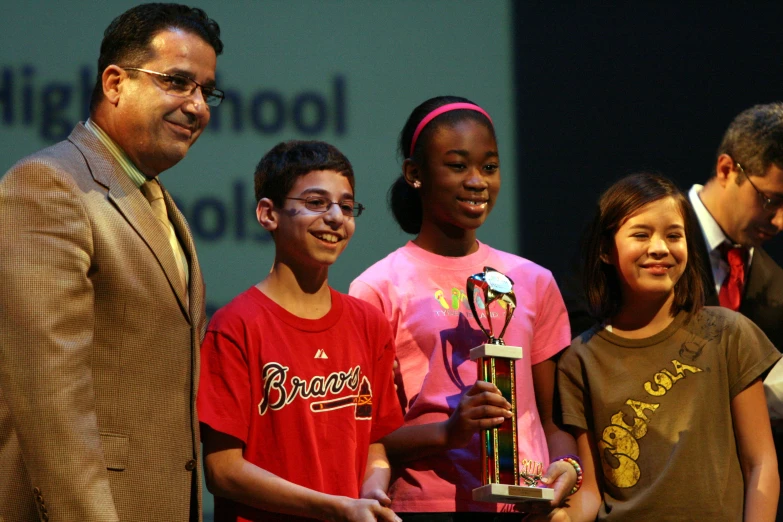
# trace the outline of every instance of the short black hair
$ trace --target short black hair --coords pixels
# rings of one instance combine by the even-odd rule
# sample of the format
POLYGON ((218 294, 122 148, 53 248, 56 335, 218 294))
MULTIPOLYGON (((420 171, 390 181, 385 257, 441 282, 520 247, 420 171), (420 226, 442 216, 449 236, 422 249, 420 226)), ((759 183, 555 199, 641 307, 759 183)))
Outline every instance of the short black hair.
POLYGON ((270 199, 277 207, 282 207, 287 196, 298 178, 314 171, 330 170, 338 172, 347 178, 353 191, 355 187, 354 172, 351 164, 345 155, 332 145, 321 141, 304 141, 292 140, 279 143, 264 155, 256 167, 254 179, 256 201, 266 198, 270 199))
POLYGON ((97 76, 91 99, 90 108, 93 112, 103 97, 102 76, 105 69, 110 65, 140 66, 151 57, 150 42, 158 33, 167 29, 179 29, 196 35, 212 46, 217 56, 223 52, 223 44, 220 38, 220 29, 217 23, 208 17, 202 9, 171 3, 148 3, 133 7, 115 18, 105 30, 98 61, 97 76))
POLYGON ((598 202, 595 216, 583 239, 582 248, 583 283, 585 295, 591 315, 598 321, 604 321, 616 315, 622 307, 622 296, 620 280, 615 267, 603 261, 601 256, 608 254, 617 231, 628 218, 647 204, 669 197, 674 200, 683 217, 687 252, 687 262, 684 272, 676 284, 672 315, 681 310, 696 312, 703 306, 705 285, 700 250, 696 245, 702 240, 697 218, 687 197, 670 179, 655 173, 641 172, 626 176, 615 183, 602 194, 598 202))
MULTIPOLYGON (((770 166, 774 164, 779 168, 783 168, 783 103, 775 102, 773 103, 753 106, 739 114, 731 123, 725 133, 718 149, 716 157, 725 154, 731 156, 734 161, 740 163, 746 173, 761 177, 765 176, 770 166)), ((737 177, 738 185, 745 178, 737 177)))
MULTIPOLYGON (((409 116, 400 134, 398 144, 398 152, 402 160, 410 159, 421 165, 426 164, 424 153, 431 138, 437 129, 443 126, 453 126, 462 121, 471 120, 476 121, 487 127, 494 137, 495 133, 493 124, 485 115, 475 110, 461 109, 446 112, 437 116, 424 127, 417 138, 415 146, 415 150, 411 150, 411 143, 416 128, 423 119, 434 110, 442 106, 453 103, 466 103, 475 104, 466 98, 454 96, 438 96, 427 100, 416 107, 409 116)), ((403 231, 410 234, 417 234, 421 231, 422 219, 422 205, 418 191, 409 186, 402 174, 391 186, 388 193, 388 204, 396 221, 403 231)))

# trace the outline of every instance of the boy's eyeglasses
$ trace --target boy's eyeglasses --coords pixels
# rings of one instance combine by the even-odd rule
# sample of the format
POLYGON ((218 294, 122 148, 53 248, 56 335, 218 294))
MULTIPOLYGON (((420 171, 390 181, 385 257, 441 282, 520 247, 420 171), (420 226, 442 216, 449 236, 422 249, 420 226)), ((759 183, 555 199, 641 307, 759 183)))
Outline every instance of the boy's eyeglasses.
POLYGON ((343 215, 347 217, 357 217, 361 215, 365 208, 362 204, 349 200, 339 202, 335 202, 323 196, 310 196, 305 198, 288 197, 285 199, 303 201, 306 208, 311 211, 318 213, 324 213, 328 211, 332 205, 338 205, 343 215))
POLYGON ((219 106, 224 98, 224 92, 213 87, 208 87, 200 84, 191 78, 177 74, 167 74, 145 69, 133 67, 122 67, 122 69, 141 72, 158 77, 164 91, 168 94, 179 97, 190 97, 199 87, 205 102, 208 106, 215 107, 219 106))
POLYGON ((769 211, 776 210, 783 207, 783 198, 775 196, 771 197, 757 188, 750 178, 750 177, 744 170, 740 163, 735 161, 735 163, 739 169, 759 196, 762 202, 762 209, 769 211))

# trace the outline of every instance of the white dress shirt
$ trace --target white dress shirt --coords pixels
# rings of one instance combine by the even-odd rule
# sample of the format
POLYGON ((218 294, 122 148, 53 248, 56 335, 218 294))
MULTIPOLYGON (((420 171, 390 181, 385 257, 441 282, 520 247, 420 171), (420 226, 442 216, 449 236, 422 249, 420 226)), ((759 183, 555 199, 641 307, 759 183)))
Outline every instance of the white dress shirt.
MULTIPOLYGON (((714 218, 707 209, 699 197, 699 193, 704 186, 696 184, 691 187, 688 196, 693 207, 699 222, 709 254, 709 258, 716 291, 719 295, 721 285, 729 271, 728 263, 723 259, 720 250, 721 244, 726 243, 732 245, 734 244, 725 234, 714 218)), ((748 248, 748 255, 747 268, 749 268, 753 257, 753 248, 748 248)))

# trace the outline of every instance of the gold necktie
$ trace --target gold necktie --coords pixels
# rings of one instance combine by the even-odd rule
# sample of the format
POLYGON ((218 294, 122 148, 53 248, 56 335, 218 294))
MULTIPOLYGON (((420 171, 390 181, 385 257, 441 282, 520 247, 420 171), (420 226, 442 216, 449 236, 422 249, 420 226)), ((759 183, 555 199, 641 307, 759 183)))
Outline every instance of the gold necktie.
POLYGON ((172 248, 179 274, 182 287, 185 291, 185 296, 188 297, 187 273, 185 267, 186 260, 183 252, 167 214, 166 206, 161 187, 157 180, 153 179, 142 184, 140 188, 145 197, 149 202, 154 214, 166 230, 170 244, 172 248))

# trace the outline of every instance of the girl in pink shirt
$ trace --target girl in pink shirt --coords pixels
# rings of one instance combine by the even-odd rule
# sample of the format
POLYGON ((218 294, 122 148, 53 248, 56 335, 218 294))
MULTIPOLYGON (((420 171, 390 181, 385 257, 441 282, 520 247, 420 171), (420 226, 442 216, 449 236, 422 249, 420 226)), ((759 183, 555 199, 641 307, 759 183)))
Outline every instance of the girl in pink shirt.
POLYGON ((518 305, 504 337, 506 344, 523 348, 524 357, 516 362, 516 391, 520 471, 532 476, 543 475, 541 485, 555 489, 553 504, 524 505, 520 509, 542 511, 553 520, 570 520, 567 510, 556 508, 575 487, 578 478, 577 467, 559 457, 576 452, 573 438, 554 424, 552 415, 556 355, 571 342, 564 302, 550 272, 526 259, 491 248, 476 239, 476 232, 495 204, 500 188, 500 165, 494 129, 488 113, 468 100, 455 97, 439 97, 428 100, 413 110, 401 134, 399 148, 403 160, 402 174, 390 191, 390 202, 395 218, 403 230, 417 237, 368 269, 352 283, 349 293, 374 304, 387 316, 394 332, 399 366, 397 375, 398 393, 405 416, 405 426, 383 439, 395 471, 390 491, 394 511, 406 520, 446 521, 519 520, 519 513, 500 514, 496 512, 514 511, 514 506, 473 501, 471 491, 480 485, 480 430, 503 424, 512 415, 510 405, 493 384, 476 380, 477 364, 469 359, 469 349, 487 341, 469 308, 465 287, 467 278, 489 266, 507 275, 513 282, 518 305))

